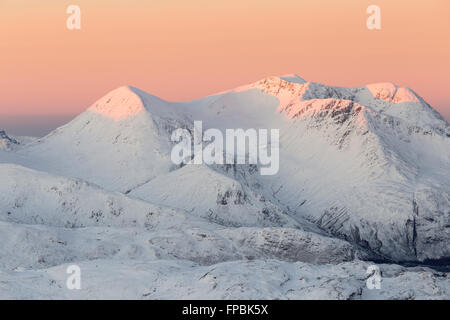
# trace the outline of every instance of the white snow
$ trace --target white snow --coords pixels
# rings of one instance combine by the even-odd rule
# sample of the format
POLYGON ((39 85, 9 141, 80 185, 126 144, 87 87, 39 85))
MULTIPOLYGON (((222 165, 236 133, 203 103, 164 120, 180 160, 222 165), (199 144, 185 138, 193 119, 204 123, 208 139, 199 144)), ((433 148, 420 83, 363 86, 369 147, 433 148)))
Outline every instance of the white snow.
POLYGON ((38 298, 213 299, 449 299, 449 274, 422 267, 408 268, 393 264, 382 264, 383 278, 381 290, 370 290, 365 287, 366 271, 371 259, 416 263, 431 260, 445 262, 450 256, 450 125, 412 90, 387 83, 351 88, 333 87, 307 81, 293 74, 271 77, 215 95, 188 102, 167 102, 133 87, 122 87, 109 93, 72 121, 43 138, 35 140, 15 138, 3 133, 0 142, 0 298, 38 298), (203 120, 203 128, 280 129, 280 172, 273 176, 261 176, 256 165, 174 165, 170 159, 172 131, 178 128, 192 129, 194 120, 203 120), (80 265, 83 276, 83 290, 68 290, 65 286, 67 265, 80 265))

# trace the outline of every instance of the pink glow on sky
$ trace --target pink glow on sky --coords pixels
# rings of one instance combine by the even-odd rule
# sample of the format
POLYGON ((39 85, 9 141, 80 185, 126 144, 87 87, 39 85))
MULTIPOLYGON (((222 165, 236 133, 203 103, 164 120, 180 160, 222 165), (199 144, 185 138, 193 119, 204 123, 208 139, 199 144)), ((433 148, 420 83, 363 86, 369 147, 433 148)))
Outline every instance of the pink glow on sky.
POLYGON ((450 119, 450 94, 448 88, 450 81, 450 2, 446 0, 340 0, 229 0, 225 1, 185 0, 146 1, 130 0, 69 1, 55 0, 0 0, 0 114, 76 114, 84 110, 99 98, 111 90, 124 85, 131 85, 167 100, 176 101, 193 99, 253 82, 270 75, 279 75, 294 72, 306 80, 341 86, 354 87, 371 83, 392 82, 402 87, 410 87, 445 116, 450 119), (66 6, 76 3, 82 8, 82 28, 79 32, 66 30, 66 6), (366 8, 372 4, 380 5, 382 12, 382 31, 369 31, 366 27, 366 8))

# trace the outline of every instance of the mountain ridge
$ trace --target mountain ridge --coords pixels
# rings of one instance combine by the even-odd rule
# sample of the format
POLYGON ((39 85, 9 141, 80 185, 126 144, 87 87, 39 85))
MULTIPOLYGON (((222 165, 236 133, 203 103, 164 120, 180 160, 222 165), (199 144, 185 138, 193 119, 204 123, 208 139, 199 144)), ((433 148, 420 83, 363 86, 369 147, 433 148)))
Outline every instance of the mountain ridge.
MULTIPOLYGON (((257 188, 249 184, 245 193, 248 198, 253 191, 287 212, 300 206, 290 214, 302 224, 305 218, 325 231, 364 246, 381 256, 401 260, 431 259, 433 256, 411 244, 409 239, 421 240, 421 235, 415 236, 409 221, 416 221, 413 212, 411 196, 420 190, 441 190, 426 193, 435 198, 445 197, 449 194, 450 178, 445 172, 450 162, 448 143, 449 125, 419 99, 404 102, 400 99, 392 103, 400 87, 383 84, 375 86, 383 95, 378 97, 366 87, 351 89, 332 87, 306 81, 294 74, 280 77, 268 77, 247 86, 213 96, 184 103, 167 102, 133 87, 121 87, 108 93, 73 121, 37 142, 18 151, 21 156, 35 158, 34 162, 50 164, 35 169, 87 180, 109 190, 129 193, 138 187, 142 190, 154 180, 179 169, 170 160, 171 141, 170 135, 177 127, 192 130, 193 120, 203 120, 203 129, 218 127, 221 131, 230 128, 277 128, 281 131, 280 172, 274 177, 258 177, 254 174, 246 174, 257 188), (402 226, 389 227, 392 234, 382 241, 373 232, 382 224, 390 223, 391 219, 401 222, 402 226), (379 202, 379 209, 369 203, 363 204, 353 201, 364 194, 380 201, 384 196, 386 203, 379 202), (337 194, 320 191, 314 195, 313 190, 328 190, 330 184, 342 190, 337 194), (343 220, 330 227, 328 220, 342 213, 343 220), (355 230, 361 230, 360 220, 366 225, 368 234, 354 234, 355 230), (403 244, 394 239, 402 236, 401 227, 408 230, 403 244), (288 188, 289 192, 272 196, 273 189, 288 188), (309 185, 312 178, 316 182, 301 192, 296 186, 309 185), (386 213, 373 216, 367 210, 380 210, 386 213), (296 198, 305 198, 306 205, 298 206, 296 198), (359 187, 361 194, 352 192, 352 183, 359 187), (72 149, 63 147, 70 141, 72 149), (315 172, 325 173, 324 178, 315 172)), ((424 230, 439 228, 432 216, 436 215, 445 220, 445 215, 429 212, 427 217, 418 217, 424 230)), ((228 215, 212 200, 210 211, 228 215)), ((449 232, 443 226, 439 236, 450 239, 449 232)), ((221 197, 212 189, 210 199, 221 197)), ((188 180, 187 189, 196 187, 188 180)), ((242 178, 231 177, 242 185, 242 178)), ((218 216, 219 222, 228 218, 218 216)), ((172 187, 160 185, 170 191, 172 187)))

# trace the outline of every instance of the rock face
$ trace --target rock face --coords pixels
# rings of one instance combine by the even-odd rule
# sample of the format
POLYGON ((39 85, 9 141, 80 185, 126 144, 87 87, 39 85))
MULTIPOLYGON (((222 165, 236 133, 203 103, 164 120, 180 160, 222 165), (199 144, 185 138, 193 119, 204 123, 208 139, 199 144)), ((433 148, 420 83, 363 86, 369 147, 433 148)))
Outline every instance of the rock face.
POLYGON ((0 131, 0 150, 6 151, 10 151, 12 150, 20 144, 17 140, 8 136, 5 131, 0 131))
POLYGON ((444 265, 450 257, 450 125, 412 90, 387 83, 375 84, 357 88, 340 88, 309 82, 295 75, 285 75, 280 77, 270 77, 248 85, 190 102, 177 103, 164 101, 133 87, 122 87, 107 94, 74 120, 43 138, 17 148, 20 142, 0 132, 4 152, 0 152, 0 240, 4 244, 0 249, 0 298, 31 297, 74 298, 72 294, 48 284, 64 281, 66 263, 80 264, 91 283, 82 298, 215 298, 224 299, 293 298, 368 299, 379 298, 449 298, 449 275, 425 268, 407 268, 392 264, 382 265, 384 289, 374 292, 365 287, 366 270, 370 263, 358 259, 398 263, 444 265), (169 139, 175 129, 182 128, 192 132, 195 119, 203 121, 203 129, 280 129, 279 173, 262 177, 259 165, 174 165, 169 157, 174 143, 169 139), (121 278, 111 287, 101 280, 105 277, 121 278), (147 283, 159 283, 150 293, 147 283), (103 278, 93 266, 102 266, 103 278))

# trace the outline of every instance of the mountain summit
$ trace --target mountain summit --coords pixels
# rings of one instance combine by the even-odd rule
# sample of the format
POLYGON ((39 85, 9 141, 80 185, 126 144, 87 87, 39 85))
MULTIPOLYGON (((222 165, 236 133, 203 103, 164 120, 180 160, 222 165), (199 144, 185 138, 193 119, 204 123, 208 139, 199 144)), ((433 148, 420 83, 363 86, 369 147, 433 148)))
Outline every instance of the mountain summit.
POLYGON ((140 113, 145 111, 145 107, 143 102, 139 95, 135 93, 135 89, 128 86, 124 86, 112 91, 93 104, 88 110, 103 116, 117 121, 125 119, 129 117, 135 116, 140 113))
POLYGON ((14 139, 9 137, 6 133, 5 131, 0 131, 0 150, 9 151, 19 145, 19 142, 14 139))

